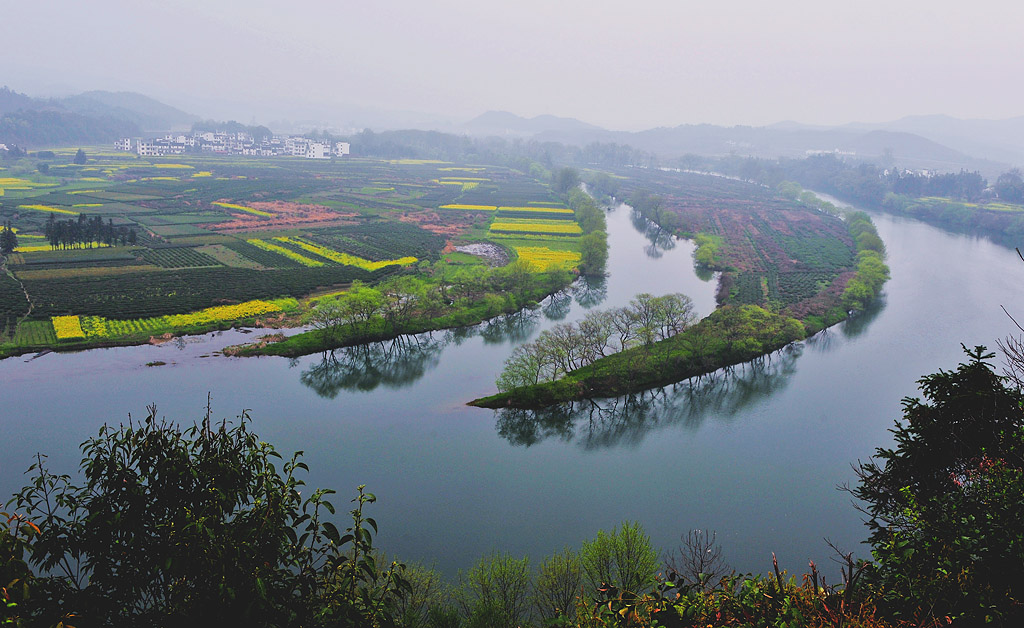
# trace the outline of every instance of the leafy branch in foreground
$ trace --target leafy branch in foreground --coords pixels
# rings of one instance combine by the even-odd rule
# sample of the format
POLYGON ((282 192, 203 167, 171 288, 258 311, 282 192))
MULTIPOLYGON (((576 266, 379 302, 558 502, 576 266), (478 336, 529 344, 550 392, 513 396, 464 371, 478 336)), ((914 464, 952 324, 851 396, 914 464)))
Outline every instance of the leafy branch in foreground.
POLYGON ((353 524, 343 534, 327 518, 336 511, 328 497, 335 491, 319 489, 303 500, 299 472, 309 472, 299 452, 286 459, 250 431, 248 414, 243 413, 236 422, 211 425, 209 411, 202 423, 185 429, 159 418, 153 405, 144 421, 106 427, 82 445, 81 481, 51 472, 41 454, 30 469, 34 479, 10 502, 38 532, 24 546, 29 562, 42 573, 31 581, 31 596, 19 612, 34 623, 54 624, 71 613, 84 625, 149 626, 198 620, 226 624, 368 626, 393 626, 393 610, 406 586, 403 564, 378 569, 371 540, 378 527, 362 510, 376 498, 361 487, 351 514, 353 524))

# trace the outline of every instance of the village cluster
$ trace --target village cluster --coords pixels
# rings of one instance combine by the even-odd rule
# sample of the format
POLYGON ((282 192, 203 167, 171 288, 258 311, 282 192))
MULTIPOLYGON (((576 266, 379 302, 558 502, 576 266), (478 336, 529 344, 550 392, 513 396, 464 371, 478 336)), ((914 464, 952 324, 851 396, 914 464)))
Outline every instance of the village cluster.
POLYGON ((171 134, 155 139, 123 138, 115 142, 114 146, 118 150, 136 153, 141 156, 155 156, 174 155, 197 152, 208 152, 218 154, 272 157, 286 155, 297 156, 313 159, 327 159, 346 156, 351 152, 349 142, 332 142, 321 140, 315 140, 300 136, 275 136, 258 139, 245 132, 199 132, 188 135, 177 135, 171 134))

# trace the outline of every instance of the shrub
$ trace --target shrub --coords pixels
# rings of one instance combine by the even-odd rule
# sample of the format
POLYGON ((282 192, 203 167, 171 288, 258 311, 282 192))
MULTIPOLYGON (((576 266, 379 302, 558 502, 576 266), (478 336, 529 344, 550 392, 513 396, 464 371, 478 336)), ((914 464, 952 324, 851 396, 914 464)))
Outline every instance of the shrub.
POLYGON ((303 500, 298 472, 307 470, 298 453, 286 460, 249 430, 249 418, 243 414, 236 424, 211 425, 208 413, 202 424, 185 429, 157 418, 154 406, 143 422, 104 428, 82 445, 81 485, 67 475, 55 475, 47 469, 42 455, 30 469, 35 478, 11 502, 40 530, 29 545, 29 562, 41 570, 24 614, 49 626, 70 612, 84 625, 142 626, 195 623, 229 625, 375 626, 392 624, 399 592, 406 588, 401 565, 377 568, 371 538, 377 523, 363 515, 363 507, 376 499, 360 487, 351 513, 353 522, 344 535, 325 517, 335 509, 326 498, 334 491, 319 489, 303 500))
POLYGON ((951 372, 942 371, 919 379, 925 399, 905 398, 902 422, 898 421, 893 431, 896 447, 876 449, 876 459, 858 466, 859 485, 851 492, 865 502, 875 563, 868 573, 886 611, 898 618, 911 620, 949 617, 966 625, 989 623, 1019 626, 1024 616, 1024 394, 1008 387, 987 361, 995 354, 986 354, 983 346, 967 352, 970 360, 951 372))

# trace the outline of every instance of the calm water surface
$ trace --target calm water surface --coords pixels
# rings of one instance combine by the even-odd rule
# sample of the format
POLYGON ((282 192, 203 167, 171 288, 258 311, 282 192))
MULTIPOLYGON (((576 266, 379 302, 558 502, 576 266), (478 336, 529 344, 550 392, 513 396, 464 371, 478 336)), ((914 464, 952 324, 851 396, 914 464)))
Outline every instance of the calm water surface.
POLYGON ((683 384, 635 399, 578 407, 576 416, 505 414, 463 406, 467 400, 493 392, 494 379, 512 348, 552 324, 581 317, 589 307, 621 306, 638 292, 690 294, 702 315, 713 309, 714 282, 698 279, 692 271, 691 244, 657 238, 621 208, 610 214, 611 273, 604 285, 582 286, 545 302, 542 308, 458 332, 438 332, 394 343, 293 360, 279 358, 231 359, 213 355, 217 348, 251 338, 235 331, 157 346, 121 348, 0 360, 0 496, 19 488, 34 451, 46 452, 54 469, 68 473, 79 463, 78 445, 102 424, 142 416, 151 402, 168 418, 190 421, 202 417, 209 391, 215 416, 231 417, 248 408, 258 434, 282 451, 304 450, 312 471, 308 484, 339 489, 338 504, 363 483, 380 498, 371 511, 381 525, 380 546, 408 560, 424 560, 451 575, 494 548, 537 559, 631 518, 641 521, 657 546, 671 548, 688 528, 714 528, 731 565, 745 571, 767 571, 774 550, 785 568, 801 569, 809 558, 827 565, 825 537, 862 554, 863 526, 847 495, 834 487, 853 478, 850 465, 891 441, 888 430, 900 413, 900 398, 915 394, 915 379, 941 368, 954 368, 962 356, 959 343, 992 345, 1012 328, 999 306, 1024 314, 1024 266, 1011 250, 982 239, 948 233, 914 221, 881 215, 873 216, 888 249, 892 278, 878 307, 779 355, 765 365, 692 385, 683 384), (158 359, 169 365, 145 367, 158 359))

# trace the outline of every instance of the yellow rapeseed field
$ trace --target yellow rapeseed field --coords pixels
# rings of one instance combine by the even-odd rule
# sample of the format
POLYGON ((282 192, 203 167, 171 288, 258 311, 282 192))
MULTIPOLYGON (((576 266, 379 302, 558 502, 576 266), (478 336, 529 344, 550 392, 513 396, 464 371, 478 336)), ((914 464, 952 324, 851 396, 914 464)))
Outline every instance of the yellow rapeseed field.
POLYGON ((260 239, 249 239, 247 242, 261 249, 282 255, 303 265, 309 267, 319 267, 324 265, 322 262, 308 258, 288 249, 260 239))
POLYGON ((30 210, 41 211, 64 214, 77 215, 77 212, 52 206, 32 204, 34 205, 19 205, 19 209, 26 209, 30 210))
POLYGON ((543 271, 553 266, 568 269, 574 268, 580 262, 581 256, 578 252, 553 250, 545 247, 523 247, 513 247, 519 258, 527 262, 534 271, 543 271))
POLYGON ((212 205, 221 207, 227 209, 241 211, 263 217, 273 217, 272 213, 240 205, 222 202, 211 202, 212 205))
POLYGON ((341 264, 354 266, 372 271, 392 265, 408 265, 418 261, 416 257, 409 256, 397 259, 373 262, 362 258, 327 248, 298 238, 284 237, 277 237, 276 240, 294 245, 325 258, 341 264))
POLYGON ((84 338, 85 334, 81 325, 79 316, 57 316, 51 318, 55 333, 58 340, 84 338))
POLYGON ((164 316, 139 319, 116 320, 97 316, 89 316, 81 317, 81 328, 88 338, 113 338, 141 333, 163 332, 181 328, 218 322, 226 322, 294 309, 298 307, 298 301, 292 297, 274 300, 255 300, 233 305, 217 306, 186 314, 164 316))
POLYGON ((561 214, 571 215, 574 213, 572 209, 556 207, 546 207, 542 206, 530 207, 523 207, 501 206, 497 210, 508 212, 522 213, 528 215, 532 212, 554 213, 561 214))
POLYGON ((581 228, 575 222, 557 221, 559 224, 538 222, 539 221, 527 222, 495 221, 490 228, 490 232, 501 233, 516 233, 539 234, 566 235, 573 236, 582 234, 581 228))
POLYGON ((441 209, 456 209, 463 210, 486 211, 493 211, 497 209, 497 206, 480 205, 458 204, 449 204, 438 207, 441 209))

